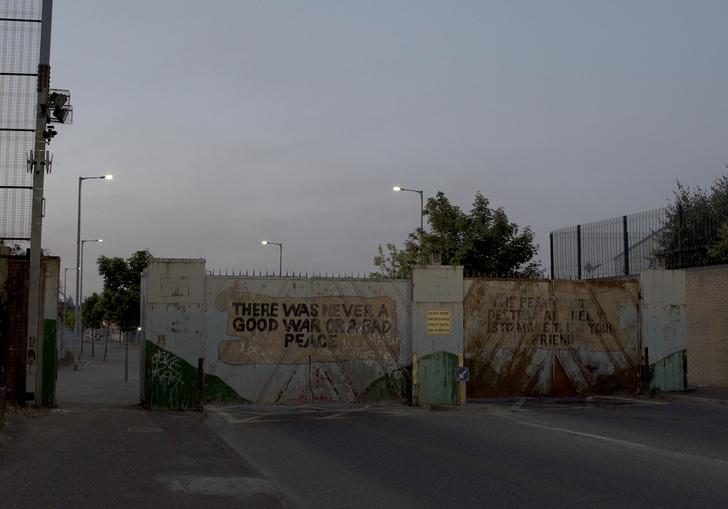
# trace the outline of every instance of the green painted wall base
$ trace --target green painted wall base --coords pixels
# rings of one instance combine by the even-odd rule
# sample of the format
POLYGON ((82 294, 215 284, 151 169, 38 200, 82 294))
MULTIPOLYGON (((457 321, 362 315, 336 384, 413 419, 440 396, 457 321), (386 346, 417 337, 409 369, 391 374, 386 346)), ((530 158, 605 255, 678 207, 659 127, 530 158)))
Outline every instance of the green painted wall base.
POLYGON ((361 398, 364 401, 387 401, 392 400, 407 401, 411 401, 411 366, 407 366, 398 371, 381 377, 372 382, 365 390, 361 398))
POLYGON ((650 391, 683 391, 687 390, 687 350, 681 350, 650 365, 650 391))
POLYGON ((246 402, 233 389, 216 376, 204 373, 202 387, 200 389, 198 368, 190 364, 183 359, 151 342, 145 341, 145 375, 144 406, 155 409, 192 410, 202 410, 204 403, 213 402, 246 402))
POLYGON ((57 333, 56 335, 57 324, 56 320, 50 319, 46 319, 43 323, 43 331, 42 378, 41 398, 43 406, 54 406, 56 398, 56 388, 58 364, 56 343, 57 333))
POLYGON ((455 377, 458 366, 458 356, 449 352, 441 351, 424 356, 418 360, 418 370, 417 403, 423 405, 455 405, 457 401, 457 385, 455 377))

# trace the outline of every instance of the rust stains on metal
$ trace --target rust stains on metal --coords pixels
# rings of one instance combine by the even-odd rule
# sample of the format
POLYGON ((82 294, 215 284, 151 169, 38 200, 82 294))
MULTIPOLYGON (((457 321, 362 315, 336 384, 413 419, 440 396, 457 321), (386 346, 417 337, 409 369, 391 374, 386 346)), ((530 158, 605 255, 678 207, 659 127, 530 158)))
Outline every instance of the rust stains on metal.
POLYGON ((478 279, 472 281, 464 302, 465 358, 472 372, 468 392, 474 397, 505 395, 518 396, 599 392, 603 390, 635 388, 638 382, 637 369, 639 362, 639 333, 637 300, 638 286, 634 281, 563 281, 478 279))

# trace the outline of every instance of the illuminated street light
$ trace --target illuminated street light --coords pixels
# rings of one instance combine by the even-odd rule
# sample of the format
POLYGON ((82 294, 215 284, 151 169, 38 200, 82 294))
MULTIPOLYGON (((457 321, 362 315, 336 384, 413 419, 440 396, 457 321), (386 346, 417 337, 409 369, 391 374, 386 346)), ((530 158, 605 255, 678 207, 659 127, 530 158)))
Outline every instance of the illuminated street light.
POLYGON ((263 245, 277 245, 279 248, 279 276, 283 275, 282 274, 282 255, 283 245, 282 243, 272 242, 266 240, 262 240, 261 243, 263 245))
POLYGON ((420 229, 424 231, 423 219, 424 217, 424 204, 423 191, 419 190, 409 189, 398 186, 393 186, 392 190, 395 192, 399 192, 401 191, 418 193, 420 196, 421 207, 420 208, 420 222, 421 224, 420 229))
MULTIPOLYGON (((76 239, 77 248, 76 267, 81 268, 81 220, 82 184, 84 180, 93 180, 97 179, 110 180, 114 179, 112 174, 101 176, 79 177, 78 184, 78 206, 77 229, 77 241, 76 239)), ((76 347, 81 327, 80 312, 76 314, 74 331, 73 352, 74 370, 78 371, 78 361, 76 353, 76 347)), ((80 268, 76 273, 76 302, 80 310, 80 290, 81 280, 80 282, 80 268)))

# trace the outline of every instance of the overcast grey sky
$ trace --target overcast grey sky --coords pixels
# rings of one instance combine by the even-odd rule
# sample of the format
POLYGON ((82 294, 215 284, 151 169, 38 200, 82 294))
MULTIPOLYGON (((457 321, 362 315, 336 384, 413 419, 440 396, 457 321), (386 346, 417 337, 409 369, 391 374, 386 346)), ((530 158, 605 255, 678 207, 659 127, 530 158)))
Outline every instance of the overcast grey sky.
POLYGON ((369 272, 378 243, 400 242, 419 224, 417 195, 390 191, 393 184, 423 189, 428 196, 440 190, 467 211, 478 189, 520 225, 531 225, 542 248, 551 229, 663 206, 677 181, 708 187, 727 161, 728 101, 728 1, 365 1, 289 1, 55 0, 50 76, 54 87, 71 89, 75 124, 62 128, 53 143, 54 173, 46 181, 47 210, 43 245, 63 258, 63 267, 74 266, 77 176, 114 172, 116 180, 84 182, 83 238, 104 237, 104 244, 86 246, 86 289, 100 289, 93 261, 100 254, 125 257, 143 247, 160 257, 205 257, 209 268, 276 269, 277 249, 259 245, 262 238, 285 243, 284 271, 369 272))

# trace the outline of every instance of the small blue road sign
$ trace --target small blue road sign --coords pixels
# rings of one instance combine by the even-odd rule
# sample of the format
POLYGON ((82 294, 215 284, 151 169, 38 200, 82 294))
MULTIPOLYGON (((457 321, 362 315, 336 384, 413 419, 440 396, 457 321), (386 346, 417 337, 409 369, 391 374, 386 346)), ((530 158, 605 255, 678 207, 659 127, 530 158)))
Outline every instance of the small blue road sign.
POLYGON ((456 373, 456 378, 458 382, 468 382, 470 378, 469 369, 465 367, 458 367, 456 373))

